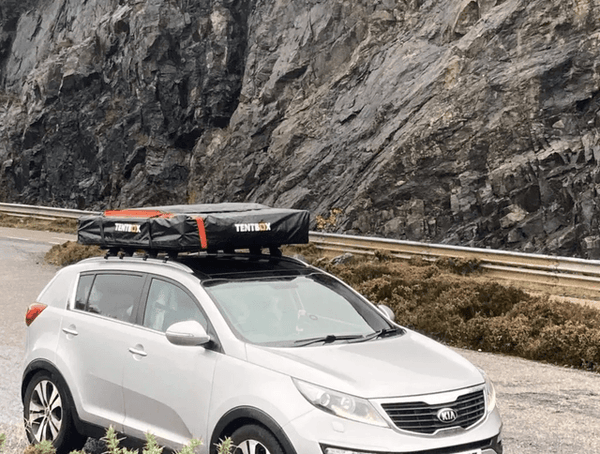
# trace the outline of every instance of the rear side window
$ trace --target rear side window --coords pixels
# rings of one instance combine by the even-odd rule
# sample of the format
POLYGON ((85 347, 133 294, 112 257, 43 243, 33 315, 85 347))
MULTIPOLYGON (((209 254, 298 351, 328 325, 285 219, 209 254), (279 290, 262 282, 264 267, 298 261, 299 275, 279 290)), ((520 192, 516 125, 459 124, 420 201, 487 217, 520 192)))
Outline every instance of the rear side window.
POLYGON ((133 322, 135 315, 135 306, 139 299, 142 292, 144 281, 144 277, 139 275, 117 274, 100 274, 96 275, 85 275, 80 278, 76 294, 75 309, 81 310, 128 322, 133 322))
POLYGON ((94 275, 84 275, 86 276, 81 276, 79 282, 77 290, 75 304, 75 308, 81 310, 86 310, 87 301, 94 278, 94 275))

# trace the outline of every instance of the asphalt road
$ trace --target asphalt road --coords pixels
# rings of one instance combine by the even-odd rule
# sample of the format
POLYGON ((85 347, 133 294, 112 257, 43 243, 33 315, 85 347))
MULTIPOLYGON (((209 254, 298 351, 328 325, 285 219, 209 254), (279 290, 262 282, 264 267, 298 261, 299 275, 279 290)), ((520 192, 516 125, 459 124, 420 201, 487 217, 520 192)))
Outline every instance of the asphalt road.
MULTIPOLYGON (((508 357, 464 350, 458 351, 486 371, 496 385, 499 405, 504 421, 505 454, 600 454, 600 375, 508 357)), ((9 434, 9 442, 5 452, 22 454, 22 439, 20 424, 22 409, 19 397, 19 387, 25 330, 24 316, 27 306, 31 304, 57 269, 43 263, 43 255, 53 244, 74 239, 68 235, 45 232, 34 232, 16 229, 0 228, 0 431, 9 434)))

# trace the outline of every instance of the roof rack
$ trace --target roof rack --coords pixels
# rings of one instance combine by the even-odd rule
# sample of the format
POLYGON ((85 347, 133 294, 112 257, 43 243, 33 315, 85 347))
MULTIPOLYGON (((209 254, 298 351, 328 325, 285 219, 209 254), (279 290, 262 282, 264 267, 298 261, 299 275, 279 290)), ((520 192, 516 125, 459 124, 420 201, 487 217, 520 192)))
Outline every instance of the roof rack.
POLYGON ((79 243, 86 245, 97 245, 107 250, 106 256, 117 255, 131 256, 137 251, 145 251, 148 257, 155 257, 160 253, 167 253, 167 259, 176 258, 179 253, 188 252, 233 252, 240 249, 247 249, 254 254, 261 254, 263 249, 269 249, 270 255, 281 256, 280 247, 287 244, 308 244, 309 218, 309 211, 292 209, 272 208, 261 204, 239 203, 221 203, 217 204, 178 205, 118 210, 109 210, 100 215, 90 215, 79 218, 77 234, 79 243))
POLYGON ((146 257, 135 254, 132 256, 128 256, 121 254, 114 256, 94 256, 85 259, 78 263, 91 262, 96 262, 100 261, 107 262, 122 262, 139 263, 141 262, 151 264, 158 264, 156 263, 166 264, 172 267, 175 267, 191 274, 195 271, 189 266, 178 260, 167 260, 159 258, 154 258, 146 257))

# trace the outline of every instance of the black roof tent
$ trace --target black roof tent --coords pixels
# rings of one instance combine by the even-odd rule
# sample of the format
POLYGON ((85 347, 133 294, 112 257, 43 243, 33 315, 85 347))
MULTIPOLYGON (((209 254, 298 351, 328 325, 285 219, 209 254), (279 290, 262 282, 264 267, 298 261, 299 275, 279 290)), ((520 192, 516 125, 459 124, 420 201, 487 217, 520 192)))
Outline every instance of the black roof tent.
POLYGON ((115 210, 109 210, 100 215, 88 215, 79 218, 77 234, 79 244, 96 245, 114 252, 122 250, 129 254, 136 250, 144 250, 151 254, 162 252, 172 254, 203 251, 212 252, 222 251, 229 252, 238 249, 248 249, 252 252, 259 252, 263 248, 269 248, 272 253, 277 253, 279 247, 286 244, 308 244, 309 220, 309 212, 304 210, 274 208, 259 204, 249 203, 220 203, 212 204, 178 205, 115 210))

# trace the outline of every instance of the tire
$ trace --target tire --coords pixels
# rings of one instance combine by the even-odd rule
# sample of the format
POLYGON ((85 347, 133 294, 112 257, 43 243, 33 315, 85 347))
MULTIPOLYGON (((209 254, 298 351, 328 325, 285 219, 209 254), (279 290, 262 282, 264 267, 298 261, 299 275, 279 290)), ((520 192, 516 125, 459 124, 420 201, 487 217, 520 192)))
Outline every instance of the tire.
POLYGON ((46 371, 42 371, 33 376, 27 387, 24 397, 24 419, 27 436, 31 444, 37 444, 45 440, 51 441, 56 450, 57 454, 67 454, 73 450, 81 449, 88 438, 77 432, 74 426, 70 401, 68 397, 66 387, 52 374, 46 371))
POLYGON ((234 454, 285 454, 280 444, 272 433, 268 430, 261 426, 255 425, 247 425, 239 428, 231 435, 232 443, 234 447, 234 454))

